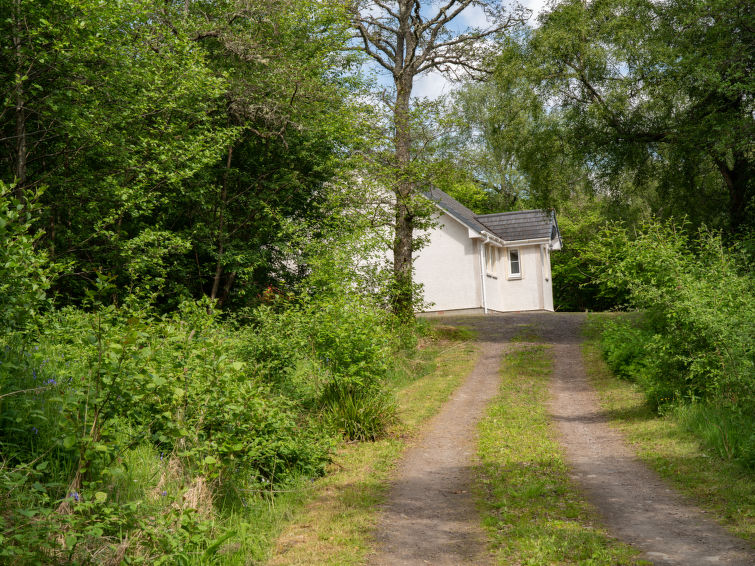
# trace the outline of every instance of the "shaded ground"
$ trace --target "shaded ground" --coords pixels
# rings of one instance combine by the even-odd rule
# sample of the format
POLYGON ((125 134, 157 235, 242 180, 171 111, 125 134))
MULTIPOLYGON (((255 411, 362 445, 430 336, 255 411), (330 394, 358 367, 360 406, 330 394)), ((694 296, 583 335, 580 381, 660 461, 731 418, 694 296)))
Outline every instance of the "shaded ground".
POLYGON ((483 317, 447 318, 444 322, 471 326, 478 331, 482 352, 475 369, 440 412, 428 425, 422 438, 408 451, 397 472, 377 530, 378 552, 368 562, 379 565, 455 565, 488 563, 490 558, 470 491, 475 449, 475 425, 482 416, 486 405, 497 393, 499 362, 512 337, 533 328, 552 346, 555 360, 550 412, 557 425, 574 477, 597 508, 610 532, 615 536, 643 550, 645 558, 659 565, 695 565, 716 564, 734 566, 755 565, 755 556, 747 543, 731 536, 675 494, 653 473, 637 460, 616 431, 610 428, 586 379, 580 349, 580 326, 584 319, 582 314, 518 313, 483 317))

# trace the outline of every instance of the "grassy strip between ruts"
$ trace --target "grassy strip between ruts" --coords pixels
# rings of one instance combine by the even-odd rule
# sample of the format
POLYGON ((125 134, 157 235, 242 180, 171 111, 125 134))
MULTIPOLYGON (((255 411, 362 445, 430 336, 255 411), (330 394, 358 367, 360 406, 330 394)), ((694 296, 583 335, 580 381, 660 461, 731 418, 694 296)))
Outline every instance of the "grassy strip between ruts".
POLYGON ((612 424, 618 428, 633 446, 639 457, 682 492, 687 495, 734 534, 751 541, 755 540, 755 477, 735 462, 724 460, 714 453, 705 451, 697 438, 680 424, 672 412, 660 417, 647 406, 645 397, 635 384, 615 377, 602 359, 599 344, 600 329, 605 316, 591 315, 585 327, 586 340, 583 346, 583 355, 588 378, 597 390, 602 407, 610 416, 612 424))
POLYGON ((597 525, 594 510, 581 496, 573 484, 553 427, 549 421, 546 406, 549 396, 548 387, 552 366, 550 348, 543 344, 524 344, 504 357, 501 368, 502 381, 498 397, 492 402, 479 426, 477 493, 478 502, 497 563, 509 565, 550 565, 557 564, 612 565, 647 564, 636 558, 638 551, 610 537, 597 525))
MULTIPOLYGON (((277 566, 299 564, 337 565, 363 564, 372 548, 371 532, 376 522, 379 503, 384 500, 391 471, 408 443, 427 419, 434 415, 471 370, 476 360, 478 351, 473 342, 442 339, 434 342, 423 349, 422 362, 395 380, 395 391, 399 408, 399 423, 391 438, 374 442, 345 445, 338 453, 327 475, 313 483, 309 500, 292 512, 279 537, 269 564, 277 566)), ((470 334, 447 328, 440 328, 440 333, 456 338, 468 338, 470 334)))

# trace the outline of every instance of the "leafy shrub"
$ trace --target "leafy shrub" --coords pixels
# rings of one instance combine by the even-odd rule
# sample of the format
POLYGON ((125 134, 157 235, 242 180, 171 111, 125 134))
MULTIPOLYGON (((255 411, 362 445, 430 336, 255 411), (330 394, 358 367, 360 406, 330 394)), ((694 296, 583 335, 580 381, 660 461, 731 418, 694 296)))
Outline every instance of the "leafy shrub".
POLYGON ((45 299, 51 276, 54 272, 45 253, 36 249, 35 246, 43 232, 33 233, 31 229, 38 208, 36 201, 42 193, 25 192, 21 195, 14 195, 12 188, 0 181, 0 260, 0 335, 22 328, 27 320, 36 312, 37 308, 45 299))
MULTIPOLYGON (((192 517, 189 507, 176 514, 170 505, 144 505, 146 492, 124 486, 122 478, 130 473, 122 464, 124 455, 146 443, 182 471, 173 483, 184 486, 184 497, 200 477, 213 486, 234 485, 242 488, 263 485, 280 485, 299 475, 315 476, 321 474, 332 450, 331 436, 316 423, 316 415, 303 414, 291 400, 275 392, 253 372, 254 366, 233 357, 232 352, 238 349, 238 335, 208 312, 207 304, 188 304, 173 316, 157 317, 125 307, 101 307, 89 313, 69 308, 48 314, 30 345, 9 341, 0 352, 0 487, 3 491, 0 516, 16 525, 4 552, 10 563, 44 560, 85 562, 86 549, 102 547, 96 554, 103 557, 112 537, 149 538, 129 552, 151 556, 150 564, 163 554, 175 557, 189 549, 194 552, 206 546, 206 520, 192 517), (111 497, 119 503, 110 507, 111 497)), ((173 496, 182 502, 180 492, 173 496)))
POLYGON ((240 354, 249 364, 254 366, 274 389, 310 411, 317 412, 323 409, 330 423, 337 422, 336 428, 351 439, 372 439, 381 435, 390 422, 392 402, 384 391, 384 384, 394 362, 393 353, 406 342, 390 325, 388 315, 374 308, 365 300, 351 293, 338 297, 329 297, 303 302, 279 312, 267 307, 259 309, 256 324, 245 332, 240 354))
MULTIPOLYGON (((644 311, 643 326, 653 339, 638 338, 646 350, 647 374, 665 391, 670 391, 685 399, 714 399, 744 412, 755 412, 755 284, 748 266, 736 249, 726 249, 718 235, 704 232, 691 242, 684 232, 674 225, 649 224, 632 239, 623 229, 617 227, 602 237, 623 243, 605 267, 601 277, 604 284, 628 290, 630 305, 644 311)), ((637 349, 630 332, 625 330, 626 336, 609 339, 613 345, 629 337, 628 349, 637 349)))
POLYGON ((602 353, 608 365, 617 376, 638 383, 643 390, 649 403, 657 411, 681 398, 685 385, 682 379, 673 379, 673 374, 660 379, 658 373, 665 366, 658 356, 662 354, 657 346, 661 343, 656 335, 641 326, 639 321, 618 320, 605 325, 601 340, 602 353))
POLYGON ((633 238, 619 226, 603 234, 603 238, 611 238, 614 251, 611 260, 603 268, 602 283, 627 291, 630 305, 643 311, 641 318, 634 321, 623 320, 606 326, 601 339, 603 353, 609 365, 617 375, 637 381, 653 407, 659 410, 670 410, 710 448, 726 459, 736 460, 752 469, 755 461, 755 437, 752 433, 755 410, 755 281, 752 276, 752 266, 737 248, 726 248, 718 235, 702 231, 693 241, 678 227, 671 224, 649 224, 633 238))
POLYGON ((603 354, 609 366, 618 376, 635 382, 640 375, 648 371, 647 348, 652 337, 645 331, 629 323, 622 321, 615 321, 605 325, 602 336, 602 344, 603 354))

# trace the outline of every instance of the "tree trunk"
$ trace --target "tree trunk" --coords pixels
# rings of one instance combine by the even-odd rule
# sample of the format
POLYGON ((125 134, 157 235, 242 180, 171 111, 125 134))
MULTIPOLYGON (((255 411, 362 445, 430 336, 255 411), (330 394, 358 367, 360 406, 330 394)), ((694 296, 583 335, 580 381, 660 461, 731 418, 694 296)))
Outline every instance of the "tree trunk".
POLYGON ((752 179, 755 172, 748 159, 738 152, 734 157, 732 168, 723 160, 717 160, 717 165, 727 187, 729 195, 729 219, 731 232, 736 232, 746 225, 746 210, 749 202, 753 197, 752 179))
POLYGON ((25 71, 23 67, 22 36, 23 29, 22 22, 21 0, 16 0, 14 4, 14 33, 13 42, 16 62, 16 79, 14 91, 15 114, 16 162, 15 174, 16 180, 16 194, 19 194, 26 183, 27 173, 27 145, 26 118, 24 94, 24 79, 25 71))
POLYGON ((227 196, 228 174, 232 163, 233 146, 229 147, 227 161, 222 183, 220 199, 218 227, 218 245, 216 269, 210 296, 213 300, 217 298, 223 273, 224 238, 225 222, 225 210, 227 202, 227 196))
POLYGON ((401 320, 408 321, 413 317, 412 260, 414 217, 411 208, 411 198, 414 186, 409 169, 411 158, 411 138, 409 110, 409 102, 412 86, 411 77, 400 76, 396 81, 397 92, 394 113, 394 137, 395 155, 398 172, 398 179, 394 189, 396 200, 395 230, 393 247, 394 261, 393 267, 394 277, 394 286, 392 298, 393 313, 401 320))

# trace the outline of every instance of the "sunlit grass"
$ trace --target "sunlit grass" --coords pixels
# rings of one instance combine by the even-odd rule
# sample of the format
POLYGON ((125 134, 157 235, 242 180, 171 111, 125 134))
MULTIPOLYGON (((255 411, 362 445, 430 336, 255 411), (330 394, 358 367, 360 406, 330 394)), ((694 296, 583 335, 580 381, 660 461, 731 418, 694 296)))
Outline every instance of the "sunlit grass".
POLYGON ((469 331, 443 326, 430 338, 424 340, 419 356, 404 360, 405 369, 394 376, 393 388, 398 402, 399 421, 389 438, 375 442, 344 445, 338 453, 327 475, 313 483, 307 502, 293 511, 276 542, 268 565, 308 564, 329 565, 364 564, 373 546, 371 533, 377 521, 379 504, 384 501, 391 473, 406 446, 429 418, 434 415, 471 370, 477 357, 475 344, 466 341, 471 335, 469 331))
MULTIPOLYGON (((497 564, 506 565, 516 564, 529 565, 578 564, 603 565, 642 564, 634 549, 608 536, 596 521, 593 509, 587 504, 571 481, 565 460, 546 410, 552 363, 550 348, 544 345, 523 346, 504 357, 501 369, 502 380, 498 397, 493 401, 479 427, 477 497, 497 564)), ((528 328, 526 341, 535 341, 528 328)))

